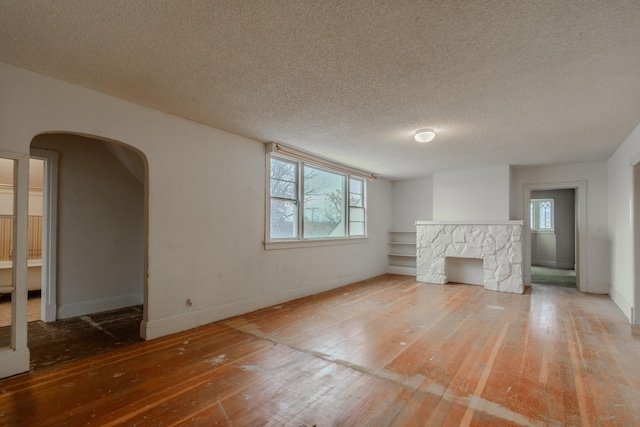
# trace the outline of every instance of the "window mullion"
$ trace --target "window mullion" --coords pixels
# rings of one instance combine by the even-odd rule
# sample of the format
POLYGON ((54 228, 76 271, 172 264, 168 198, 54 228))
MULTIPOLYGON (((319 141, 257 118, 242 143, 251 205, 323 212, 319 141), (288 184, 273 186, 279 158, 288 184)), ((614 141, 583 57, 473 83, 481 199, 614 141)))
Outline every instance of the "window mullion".
POLYGON ((272 200, 290 201, 297 201, 297 199, 285 198, 287 197, 270 196, 272 200))
POLYGON ((345 178, 343 189, 343 195, 344 193, 343 202, 343 210, 345 213, 343 219, 345 225, 345 229, 346 237, 351 237, 350 216, 350 187, 351 177, 348 173, 345 178))
POLYGON ((304 198, 304 168, 305 166, 303 162, 298 162, 297 173, 298 171, 297 188, 297 193, 298 201, 297 199, 298 215, 298 240, 303 240, 304 238, 304 198))
POLYGON ((366 182, 362 180, 362 200, 363 216, 362 220, 363 226, 363 235, 367 235, 367 229, 368 225, 367 220, 367 200, 365 186, 366 188, 366 182))

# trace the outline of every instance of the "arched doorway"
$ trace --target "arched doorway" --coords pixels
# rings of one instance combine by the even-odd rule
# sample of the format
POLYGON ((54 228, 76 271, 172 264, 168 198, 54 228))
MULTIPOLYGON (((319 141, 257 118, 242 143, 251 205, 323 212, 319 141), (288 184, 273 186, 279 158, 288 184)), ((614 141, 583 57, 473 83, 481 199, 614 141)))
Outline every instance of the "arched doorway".
MULTIPOLYGON (((45 215, 49 200, 51 224, 45 231, 43 253, 43 273, 42 305, 47 321, 82 318, 89 327, 95 327, 120 342, 126 342, 96 322, 93 314, 131 308, 138 309, 136 323, 126 323, 128 336, 140 337, 140 321, 147 318, 147 246, 148 226, 147 195, 148 179, 146 158, 143 153, 120 142, 69 133, 49 133, 36 136, 31 143, 32 155, 45 160, 45 215), (57 173, 52 166, 52 158, 46 153, 56 153, 57 173)), ((33 361, 39 364, 35 336, 29 327, 29 344, 33 361)))

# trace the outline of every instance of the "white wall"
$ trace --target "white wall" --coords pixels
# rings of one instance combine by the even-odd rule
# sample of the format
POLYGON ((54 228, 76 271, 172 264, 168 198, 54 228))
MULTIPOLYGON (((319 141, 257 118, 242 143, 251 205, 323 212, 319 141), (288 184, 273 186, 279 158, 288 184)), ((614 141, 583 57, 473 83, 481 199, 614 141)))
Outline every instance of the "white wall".
MULTIPOLYGON (((633 183, 633 164, 640 162, 640 124, 633 131, 607 162, 609 230, 611 253, 611 290, 610 295, 626 316, 631 318, 631 311, 634 306, 633 251, 634 230, 632 226, 633 183)), ((640 230, 635 230, 637 234, 640 230)))
MULTIPOLYGON (((606 162, 587 163, 534 167, 521 167, 512 169, 512 190, 511 211, 514 219, 519 220, 524 219, 523 213, 524 205, 524 185, 531 184, 557 184, 586 181, 587 195, 587 229, 586 244, 587 248, 586 285, 584 291, 595 293, 609 293, 610 273, 607 202, 607 169, 606 162)), ((528 237, 525 240, 525 265, 530 265, 531 256, 528 237)), ((525 266, 525 280, 530 284, 529 269, 525 266)), ((530 215, 527 209, 526 215, 530 215)))
POLYGON ((58 193, 57 284, 57 318, 66 318, 140 304, 143 302, 145 230, 144 217, 145 200, 143 183, 139 182, 111 153, 101 141, 68 134, 48 134, 35 137, 31 147, 57 151, 59 155, 58 193))
POLYGON ((392 182, 392 226, 393 230, 415 230, 416 227, 415 222, 432 220, 433 216, 433 177, 426 177, 417 179, 397 181, 392 182))
POLYGON ((262 143, 139 106, 96 92, 0 63, 0 149, 28 153, 32 137, 43 132, 66 131, 112 139, 135 147, 147 156, 149 175, 148 202, 148 289, 143 334, 152 338, 295 298, 304 296, 384 273, 387 268, 387 233, 391 225, 391 183, 382 179, 369 183, 369 238, 366 242, 332 246, 265 251, 263 247, 265 207, 265 155, 262 143), (189 297, 194 302, 191 307, 186 302, 189 297))
POLYGON ((433 178, 433 220, 463 221, 472 220, 509 220, 510 196, 510 176, 511 172, 509 166, 498 166, 494 167, 441 173, 435 174, 433 178))
MULTIPOLYGON (((509 220, 509 202, 511 195, 510 167, 506 165, 493 167, 440 173, 433 175, 433 216, 429 219, 448 221, 480 221, 509 220)), ((484 280, 482 265, 468 259, 451 260, 447 263, 449 280, 475 284, 482 284, 484 280)))

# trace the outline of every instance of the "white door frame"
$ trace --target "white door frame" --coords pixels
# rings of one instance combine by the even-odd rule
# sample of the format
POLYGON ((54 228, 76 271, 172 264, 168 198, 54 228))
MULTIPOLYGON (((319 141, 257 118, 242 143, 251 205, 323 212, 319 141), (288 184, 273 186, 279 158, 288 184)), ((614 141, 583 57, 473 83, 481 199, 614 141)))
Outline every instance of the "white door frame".
POLYGON ((4 151, 0 151, 0 157, 14 160, 14 177, 13 182, 14 196, 14 209, 12 217, 14 218, 13 242, 12 277, 12 299, 11 340, 9 346, 0 348, 0 379, 19 373, 29 371, 30 356, 27 344, 27 249, 28 243, 27 236, 28 206, 29 156, 25 154, 4 151))
POLYGON ((57 315, 57 220, 58 152, 47 150, 31 148, 31 158, 44 160, 43 191, 42 264, 41 295, 41 319, 45 322, 56 321, 57 315))
POLYGON ((524 231, 524 240, 525 252, 524 263, 525 283, 531 284, 531 234, 530 213, 531 192, 545 190, 575 189, 576 205, 575 218, 576 232, 575 236, 576 242, 576 285, 578 290, 582 292, 588 292, 587 261, 587 181, 574 181, 570 182, 566 182, 542 184, 524 184, 524 202, 523 209, 524 231))
POLYGON ((636 208, 636 204, 640 202, 636 199, 640 196, 640 188, 636 187, 635 173, 635 169, 640 163, 640 153, 632 158, 631 165, 631 189, 630 212, 630 222, 632 238, 631 241, 631 255, 630 264, 633 296, 632 305, 630 312, 630 319, 631 323, 640 323, 640 269, 636 265, 636 256, 639 255, 640 247, 640 213, 636 208))

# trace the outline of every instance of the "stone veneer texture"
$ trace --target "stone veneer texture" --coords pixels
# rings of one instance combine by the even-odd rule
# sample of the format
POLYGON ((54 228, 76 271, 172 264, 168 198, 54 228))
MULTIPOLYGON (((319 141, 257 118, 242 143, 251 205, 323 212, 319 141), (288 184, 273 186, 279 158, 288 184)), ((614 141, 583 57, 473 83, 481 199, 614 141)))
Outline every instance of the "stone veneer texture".
POLYGON ((522 224, 493 224, 489 225, 479 224, 423 224, 417 223, 417 281, 440 284, 446 284, 448 281, 445 275, 445 257, 474 258, 483 259, 484 281, 485 289, 505 292, 524 293, 522 261, 522 224))

